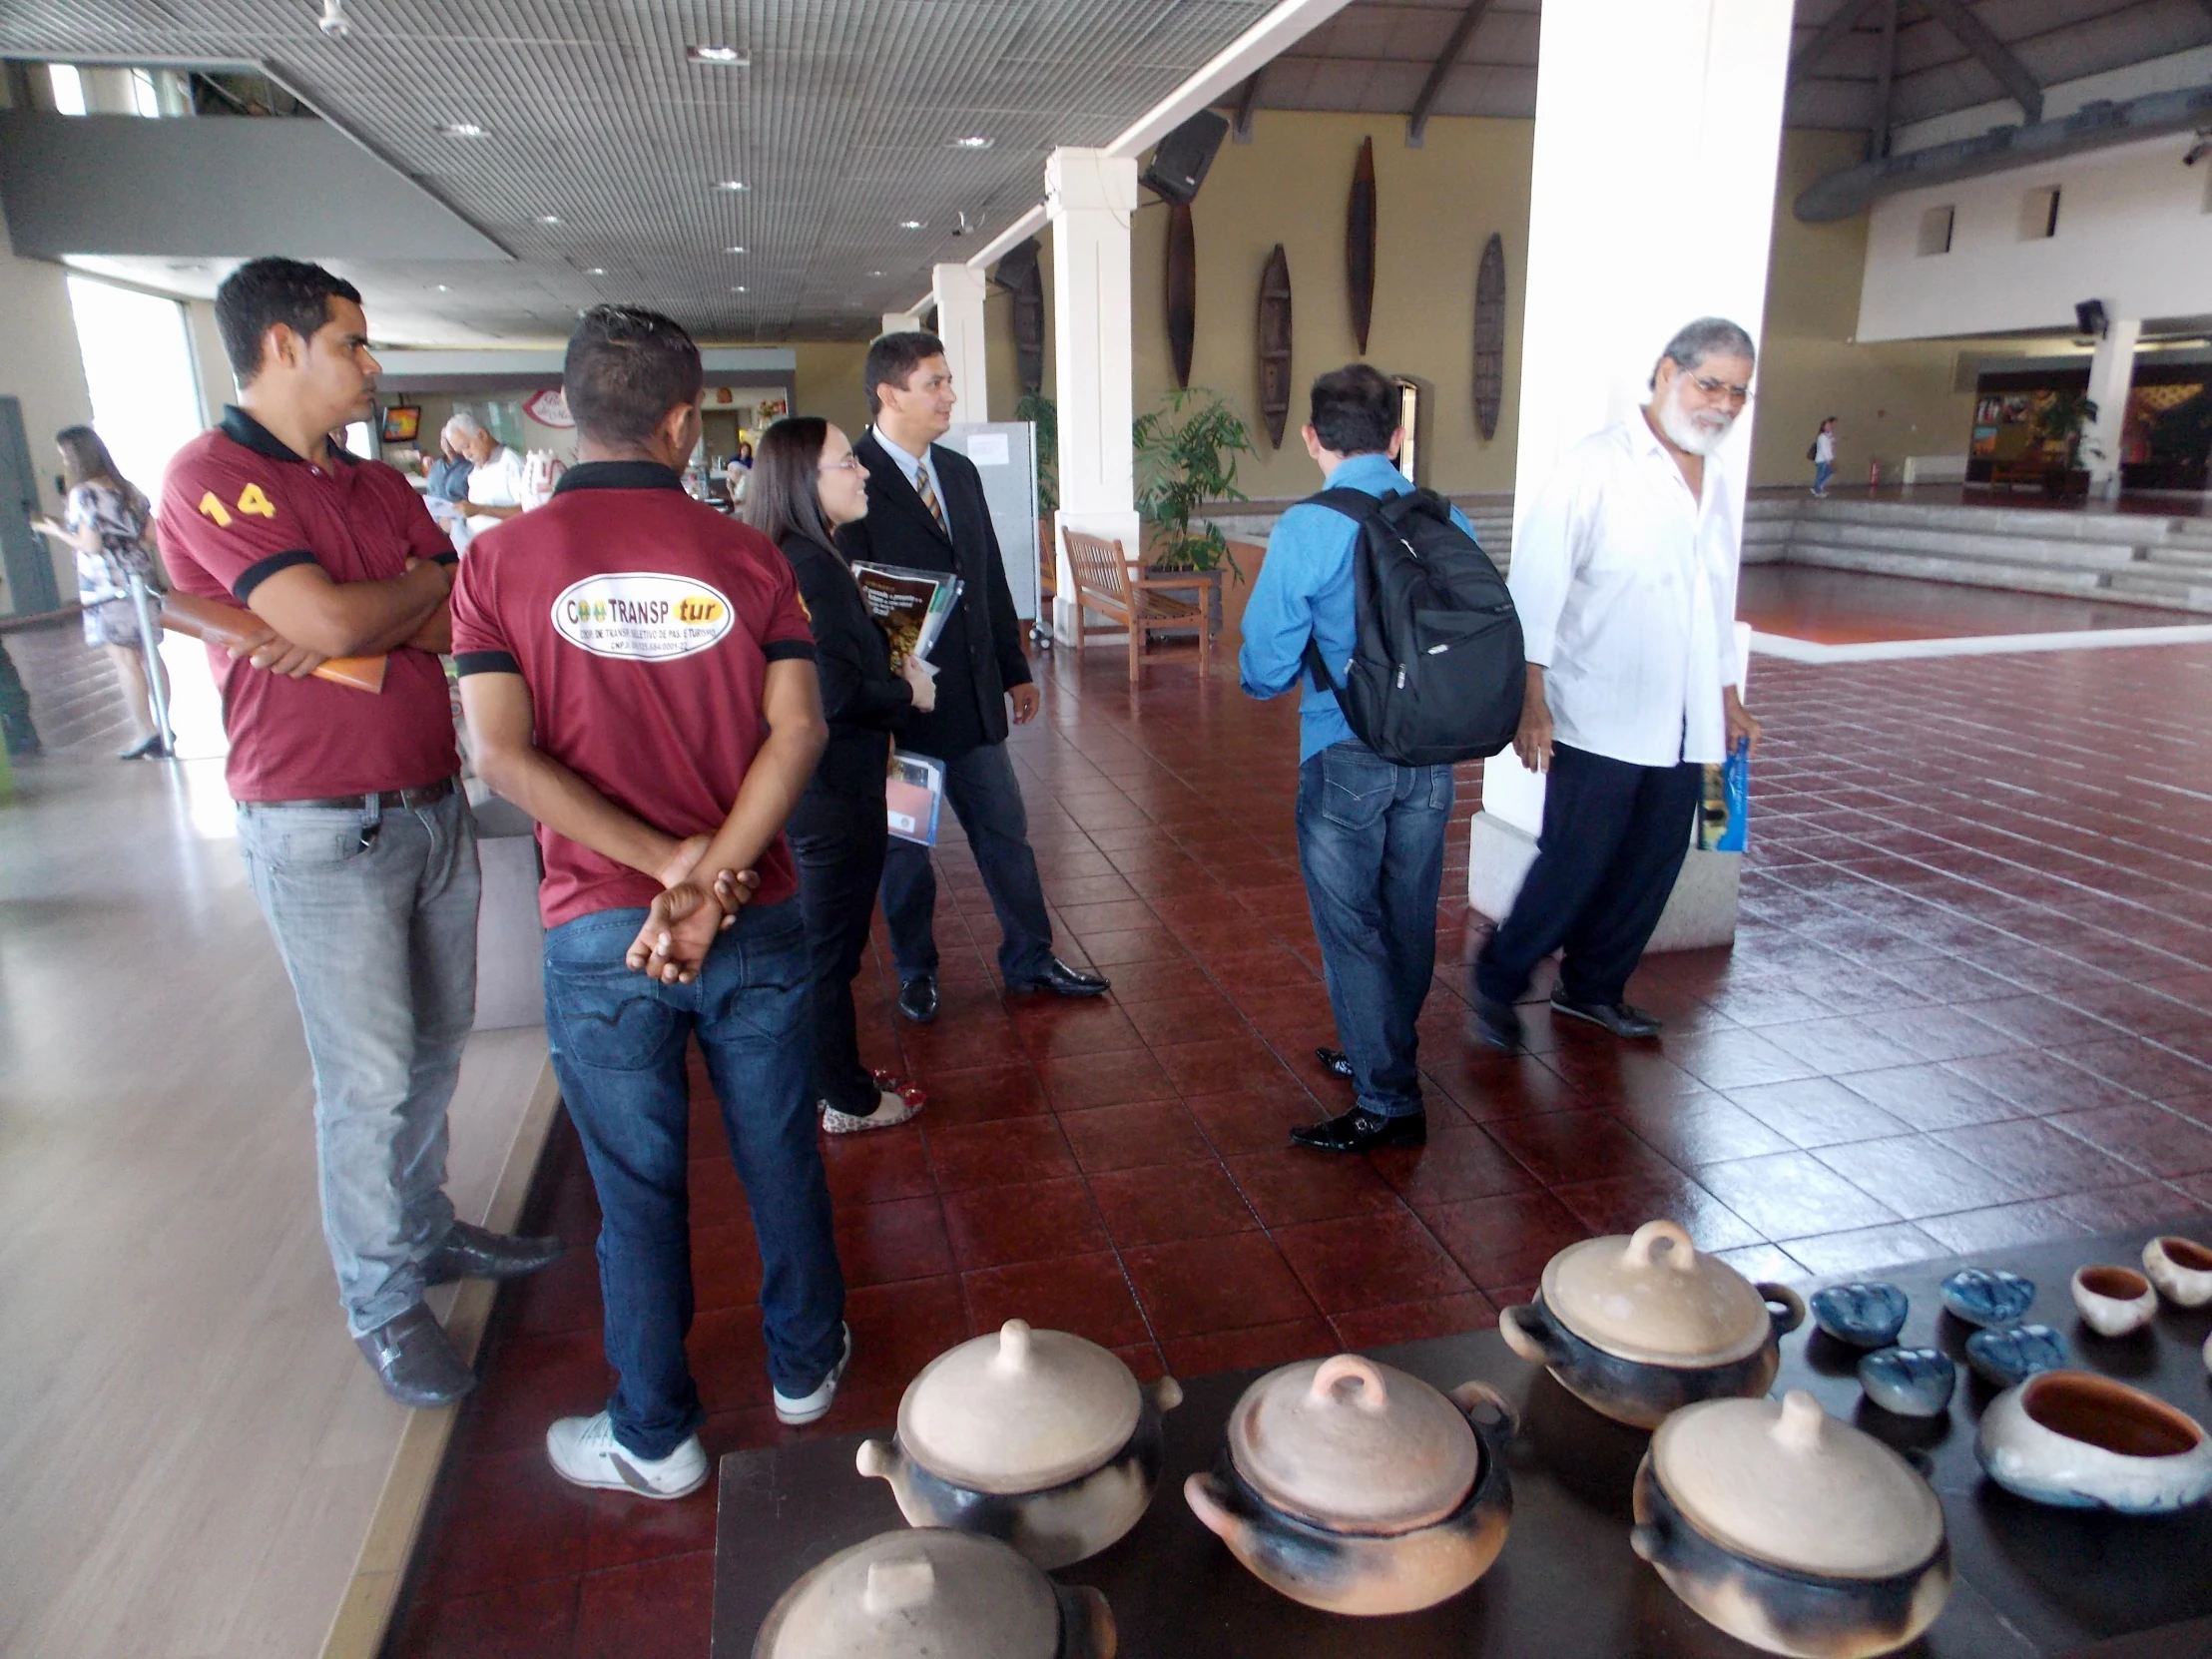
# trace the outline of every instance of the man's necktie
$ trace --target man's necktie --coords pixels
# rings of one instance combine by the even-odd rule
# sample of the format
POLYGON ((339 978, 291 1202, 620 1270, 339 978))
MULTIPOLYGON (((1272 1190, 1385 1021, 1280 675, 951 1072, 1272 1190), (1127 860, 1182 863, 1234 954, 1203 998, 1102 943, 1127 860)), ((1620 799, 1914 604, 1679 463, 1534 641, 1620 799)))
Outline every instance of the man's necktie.
POLYGON ((949 538, 949 530, 944 512, 931 486, 929 468, 925 465, 916 470, 915 482, 918 495, 922 503, 929 512, 940 530, 949 538))

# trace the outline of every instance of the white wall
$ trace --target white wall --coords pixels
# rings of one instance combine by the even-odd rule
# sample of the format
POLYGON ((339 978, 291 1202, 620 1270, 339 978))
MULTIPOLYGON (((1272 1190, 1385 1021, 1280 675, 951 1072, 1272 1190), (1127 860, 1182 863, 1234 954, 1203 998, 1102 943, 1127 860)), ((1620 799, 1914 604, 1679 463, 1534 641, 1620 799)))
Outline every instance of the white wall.
POLYGON ((2212 314, 2212 163, 2181 165, 2194 137, 2185 133, 1885 199, 1872 209, 1858 332, 1861 342, 2072 327, 2075 302, 2100 297, 2117 317, 2174 318, 2212 314), (2021 218, 2029 192, 2056 186, 2062 192, 2057 234, 2046 240, 2023 240, 2021 218), (1947 206, 1955 212, 1949 253, 1925 257, 1918 252, 1922 226, 1928 211, 1947 206))

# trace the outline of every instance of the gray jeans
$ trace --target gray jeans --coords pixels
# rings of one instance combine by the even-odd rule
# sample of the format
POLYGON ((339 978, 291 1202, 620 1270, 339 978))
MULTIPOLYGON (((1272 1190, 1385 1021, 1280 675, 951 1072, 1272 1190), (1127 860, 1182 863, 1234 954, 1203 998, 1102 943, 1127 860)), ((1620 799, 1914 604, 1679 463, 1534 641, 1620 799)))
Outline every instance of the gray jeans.
POLYGON ((473 819, 459 789, 420 809, 241 806, 238 817, 242 855, 295 991, 315 1081, 319 1184, 324 1230, 351 1331, 358 1336, 407 1311, 423 1294, 422 1264, 443 1240, 455 1217, 443 1189, 448 1141, 446 1113, 473 1018, 479 876, 473 819))

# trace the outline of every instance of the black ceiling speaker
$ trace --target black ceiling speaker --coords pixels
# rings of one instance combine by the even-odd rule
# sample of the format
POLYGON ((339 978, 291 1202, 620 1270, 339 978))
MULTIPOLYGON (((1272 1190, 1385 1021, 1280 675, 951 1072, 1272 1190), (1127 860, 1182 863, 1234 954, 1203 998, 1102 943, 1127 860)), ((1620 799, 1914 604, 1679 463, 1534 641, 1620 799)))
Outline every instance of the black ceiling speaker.
POLYGON ((1209 110, 1199 112, 1167 135, 1158 145, 1151 163, 1138 182, 1170 204, 1187 205, 1193 201, 1231 125, 1227 118, 1209 110))
POLYGON ((2075 307, 2078 328, 2083 333, 2096 338, 2105 337, 2109 320, 2106 308, 2100 300, 2090 299, 2078 302, 2075 307))

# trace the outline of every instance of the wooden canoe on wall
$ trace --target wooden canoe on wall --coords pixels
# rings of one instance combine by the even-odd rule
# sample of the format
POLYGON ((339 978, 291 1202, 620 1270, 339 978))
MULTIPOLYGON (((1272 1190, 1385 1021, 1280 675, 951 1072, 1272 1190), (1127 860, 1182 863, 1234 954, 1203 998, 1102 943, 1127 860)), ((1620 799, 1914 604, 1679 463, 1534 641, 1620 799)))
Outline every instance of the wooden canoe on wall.
POLYGON ((996 269, 996 280, 1011 293, 1013 327, 1020 384, 1024 393, 1035 393, 1041 389, 1044 349, 1045 311, 1039 265, 1041 246, 1031 237, 1007 252, 996 269))
POLYGON ((1486 243, 1479 263, 1475 300, 1473 394, 1475 415, 1482 440, 1489 441, 1494 437, 1502 400, 1506 321, 1506 270, 1500 235, 1493 233, 1486 243))
POLYGON ((1195 328, 1196 280, 1195 234, 1191 206, 1180 203, 1170 206, 1166 260, 1166 304, 1167 326, 1177 386, 1186 388, 1190 385, 1195 328))
POLYGON ((1285 248, 1278 243, 1267 260, 1261 279, 1258 304, 1259 404, 1272 447, 1280 449, 1291 398, 1292 348, 1292 292, 1285 248))
POLYGON ((1378 209, 1373 137, 1365 139, 1356 166, 1348 211, 1347 234, 1347 273, 1353 324, 1359 354, 1367 354, 1376 280, 1378 209))

